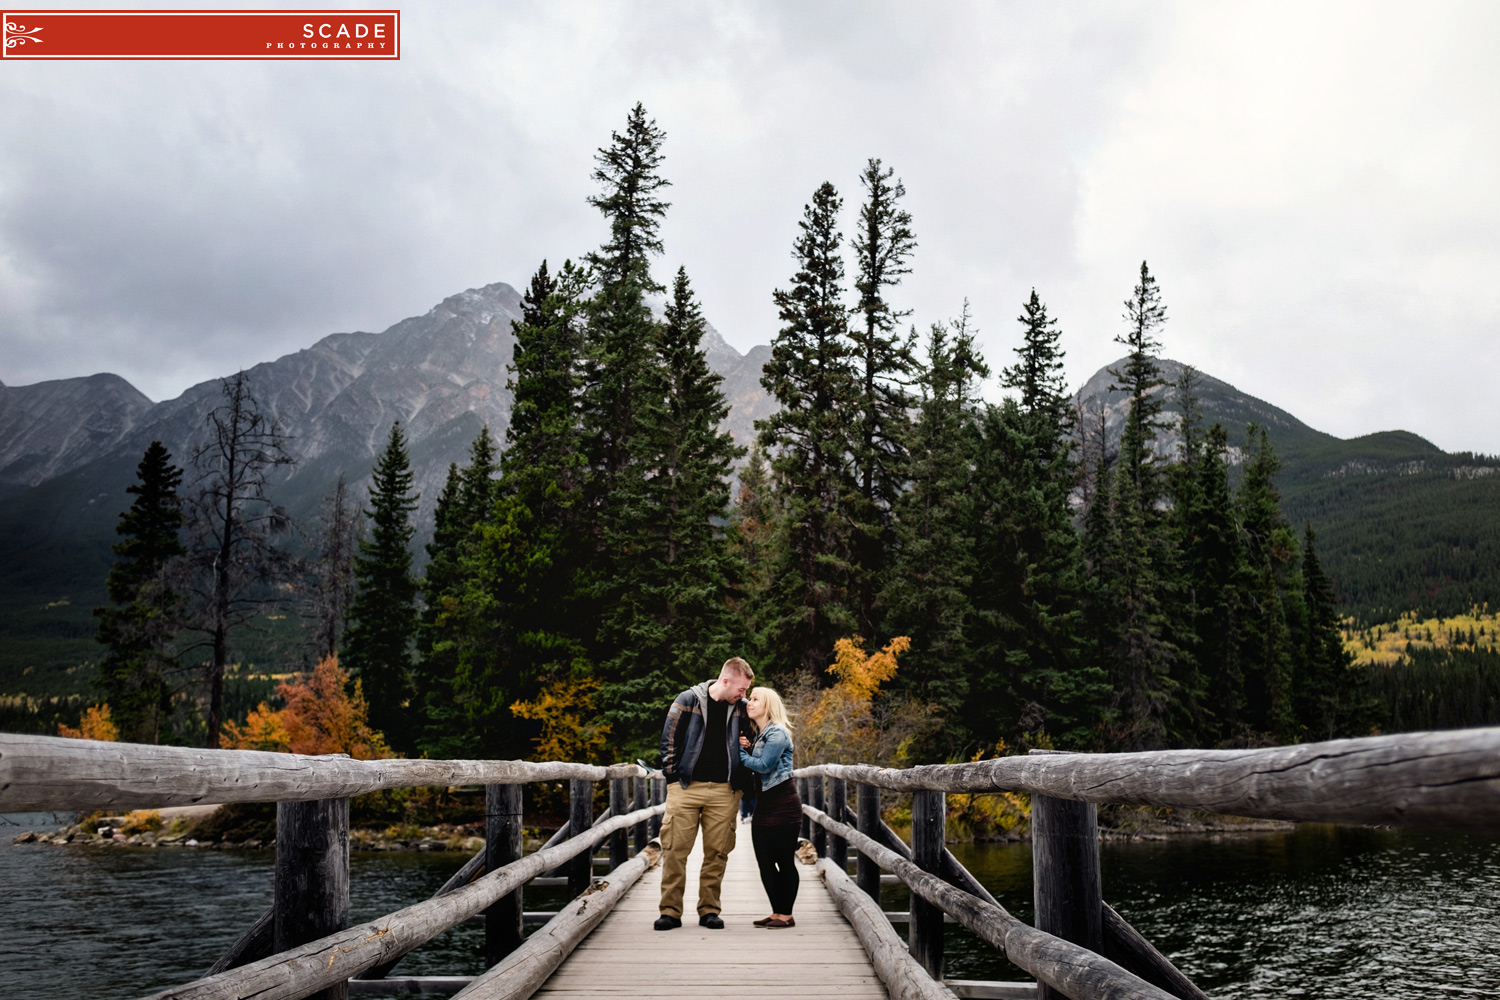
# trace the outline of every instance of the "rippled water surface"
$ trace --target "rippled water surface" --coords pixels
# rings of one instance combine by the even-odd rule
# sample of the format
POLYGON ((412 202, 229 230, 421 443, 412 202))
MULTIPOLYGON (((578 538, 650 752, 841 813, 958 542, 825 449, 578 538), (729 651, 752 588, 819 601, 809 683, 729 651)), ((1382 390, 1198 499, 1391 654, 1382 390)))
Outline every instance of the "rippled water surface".
MULTIPOLYGON (((1361 999, 1500 996, 1500 837, 1305 826, 1292 833, 1102 845, 1105 897, 1152 942, 1217 999, 1297 995, 1361 999)), ((200 976, 270 902, 272 853, 12 845, 23 828, 56 829, 51 817, 32 815, 0 824, 0 961, 7 999, 135 998, 200 976)), ((457 854, 355 853, 351 863, 352 917, 357 923, 429 896, 463 860, 457 854)), ((1018 918, 1031 920, 1030 845, 955 845, 955 853, 1018 918)), ((482 927, 465 925, 406 957, 401 972, 474 975, 481 970, 482 927)), ((957 979, 1017 979, 1025 977, 966 931, 949 924, 947 975, 957 979)), ((555 909, 561 889, 528 891, 527 909, 555 909)), ((886 889, 886 909, 905 908, 904 888, 886 889)))

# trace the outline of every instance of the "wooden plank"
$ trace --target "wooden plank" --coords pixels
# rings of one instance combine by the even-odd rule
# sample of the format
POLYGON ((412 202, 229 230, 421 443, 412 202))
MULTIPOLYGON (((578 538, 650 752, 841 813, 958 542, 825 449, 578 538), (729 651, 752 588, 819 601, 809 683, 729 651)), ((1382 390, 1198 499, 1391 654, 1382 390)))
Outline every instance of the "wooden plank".
POLYGON ((615 829, 627 827, 643 817, 627 813, 561 845, 532 854, 447 895, 423 901, 396 912, 243 967, 154 994, 152 1000, 174 999, 217 1000, 253 996, 258 1000, 297 1000, 325 987, 346 981, 381 963, 391 961, 477 913, 540 873, 598 845, 615 829))
POLYGON ((1019 791, 1081 801, 1206 810, 1223 814, 1283 820, 1412 826, 1484 832, 1500 831, 1500 727, 1404 734, 1249 750, 1175 750, 1132 753, 1013 756, 987 761, 897 769, 830 764, 801 769, 797 776, 837 776, 900 791, 924 789, 958 792, 1019 791))
POLYGON ((637 765, 618 764, 607 767, 560 762, 424 760, 420 759, 356 760, 340 755, 314 756, 242 750, 214 750, 82 740, 34 735, 0 733, 0 812, 142 808, 205 803, 301 801, 344 798, 373 791, 401 787, 504 784, 574 779, 605 780, 640 773, 637 765))
MULTIPOLYGON (((572 901, 548 924, 534 933, 516 950, 457 994, 454 1000, 527 1000, 610 911, 619 900, 659 858, 659 851, 648 849, 609 873, 605 885, 572 901)), ((624 835, 623 826, 619 833, 610 836, 624 835)))
POLYGON ((723 930, 700 928, 693 917, 702 857, 701 840, 688 860, 685 896, 688 914, 683 927, 665 932, 654 931, 660 895, 661 870, 649 871, 533 996, 538 1000, 570 1000, 574 997, 629 997, 698 998, 725 990, 789 996, 838 997, 842 1000, 873 1000, 889 996, 854 932, 813 869, 799 864, 800 890, 794 909, 795 928, 774 930, 753 927, 752 921, 769 914, 769 905, 759 878, 748 826, 740 825, 728 860, 721 891, 723 930))
POLYGON ((472 981, 473 977, 463 976, 423 976, 419 977, 405 977, 370 980, 354 979, 349 981, 349 995, 400 996, 431 995, 437 994, 448 995, 455 993, 472 981))

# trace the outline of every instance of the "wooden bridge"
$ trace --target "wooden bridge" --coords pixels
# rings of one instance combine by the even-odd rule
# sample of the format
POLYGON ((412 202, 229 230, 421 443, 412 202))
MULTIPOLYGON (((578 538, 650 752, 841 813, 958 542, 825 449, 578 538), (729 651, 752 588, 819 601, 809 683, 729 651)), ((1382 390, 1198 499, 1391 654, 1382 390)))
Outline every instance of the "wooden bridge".
POLYGON ((277 802, 276 901, 204 977, 151 998, 283 998, 439 994, 486 1000, 531 997, 717 997, 746 991, 893 998, 1134 998, 1200 1000, 1204 995, 1101 898, 1095 808, 1101 802, 1159 806, 1274 819, 1500 832, 1500 728, 1376 737, 1260 750, 1038 755, 900 770, 830 763, 797 771, 805 808, 804 828, 821 860, 803 870, 796 929, 761 933, 748 925, 765 907, 746 835, 730 858, 722 932, 687 926, 666 934, 651 931, 658 896, 653 835, 663 811, 664 785, 636 767, 503 761, 353 760, 243 751, 210 751, 0 734, 0 812, 137 808, 224 802, 277 802), (382 788, 486 785, 487 843, 436 895, 373 921, 349 928, 348 797, 382 788), (1037 926, 1022 924, 972 878, 944 847, 945 793, 1023 792, 1031 795, 1037 926), (461 923, 477 919, 486 925, 486 973, 477 977, 404 977, 391 974, 404 954, 461 923), (944 916, 969 928, 1037 980, 1018 984, 952 982, 941 979, 944 916), (523 783, 570 781, 570 820, 547 845, 523 856, 521 841, 523 783), (525 935, 522 887, 547 882, 569 885, 569 904, 525 935), (912 795, 913 840, 907 845, 881 821, 881 790, 912 795), (909 914, 885 915, 878 904, 881 879, 898 879, 912 889, 909 914), (609 782, 609 808, 593 816, 596 782, 609 782), (594 879, 595 851, 607 850, 608 873, 594 879), (905 939, 894 931, 892 916, 909 927, 905 939))

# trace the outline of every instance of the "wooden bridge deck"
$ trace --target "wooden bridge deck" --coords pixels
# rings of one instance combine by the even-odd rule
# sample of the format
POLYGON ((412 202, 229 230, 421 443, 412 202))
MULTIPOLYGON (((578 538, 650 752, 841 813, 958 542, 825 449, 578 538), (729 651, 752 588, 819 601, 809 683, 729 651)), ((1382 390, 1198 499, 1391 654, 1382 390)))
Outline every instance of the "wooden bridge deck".
POLYGON ((751 922, 769 914, 769 906, 759 879, 748 825, 741 825, 729 859, 722 892, 724 930, 710 930, 696 925, 696 904, 702 840, 689 857, 684 926, 667 932, 654 931, 662 880, 660 865, 644 875, 597 928, 586 937, 534 996, 569 1000, 598 997, 742 1000, 758 996, 844 997, 848 1000, 887 1000, 888 995, 860 943, 812 866, 798 864, 801 884, 795 908, 796 927, 772 930, 754 927, 751 922))

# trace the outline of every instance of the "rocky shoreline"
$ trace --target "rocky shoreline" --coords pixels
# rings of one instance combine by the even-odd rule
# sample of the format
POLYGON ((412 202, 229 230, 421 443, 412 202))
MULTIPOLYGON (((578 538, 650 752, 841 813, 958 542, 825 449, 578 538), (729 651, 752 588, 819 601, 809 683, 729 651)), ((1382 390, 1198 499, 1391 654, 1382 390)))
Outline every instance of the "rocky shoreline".
MULTIPOLYGON (((13 838, 12 844, 80 845, 97 847, 174 848, 208 850, 262 850, 275 849, 274 827, 267 831, 268 836, 244 835, 243 825, 225 821, 219 806, 203 806, 142 810, 122 815, 93 814, 50 833, 30 829, 13 838)), ((350 850, 376 851, 462 852, 472 854, 483 848, 482 824, 442 824, 426 827, 407 826, 378 829, 357 828, 350 831, 350 850)))

